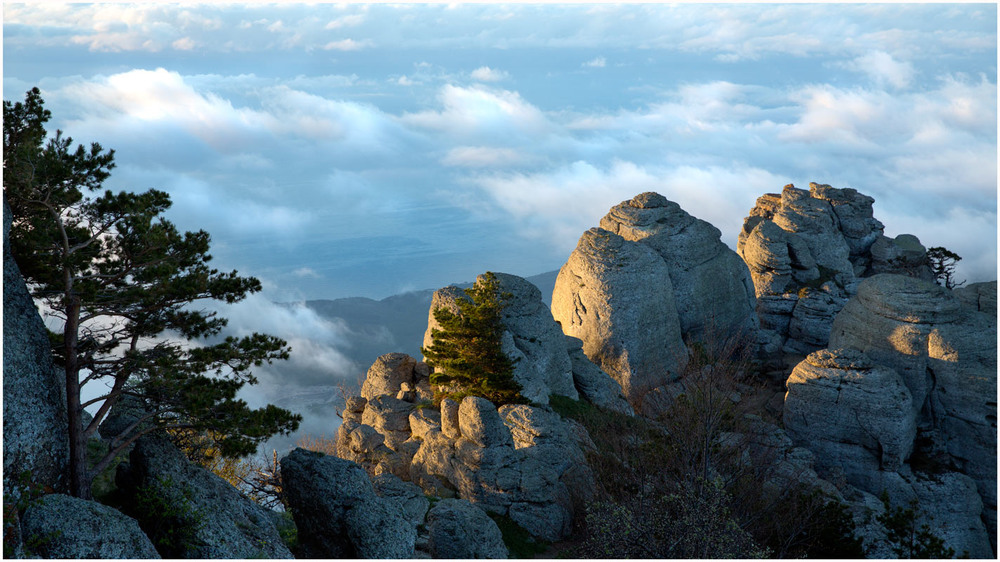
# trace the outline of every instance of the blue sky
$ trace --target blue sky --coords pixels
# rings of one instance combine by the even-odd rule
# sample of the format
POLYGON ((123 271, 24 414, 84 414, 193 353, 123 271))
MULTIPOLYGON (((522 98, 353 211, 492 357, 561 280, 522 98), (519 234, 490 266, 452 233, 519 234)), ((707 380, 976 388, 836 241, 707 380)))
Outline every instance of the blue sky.
POLYGON ((267 290, 231 315, 236 326, 271 331, 291 340, 313 367, 348 373, 336 347, 338 328, 299 309, 268 310, 269 301, 386 295, 471 280, 485 270, 531 275, 560 268, 582 234, 612 206, 643 191, 657 191, 722 230, 724 242, 735 248, 737 232, 757 197, 791 183, 804 188, 812 181, 857 189, 876 198, 875 212, 889 235, 915 233, 926 246, 943 245, 963 256, 958 275, 973 282, 997 278, 997 8, 995 4, 476 5, 15 4, 3 4, 3 96, 14 101, 37 84, 53 114, 52 129, 61 128, 80 142, 97 141, 116 150, 118 165, 108 187, 138 190, 154 187, 171 193, 175 204, 169 215, 181 228, 209 230, 218 267, 258 276, 267 290))

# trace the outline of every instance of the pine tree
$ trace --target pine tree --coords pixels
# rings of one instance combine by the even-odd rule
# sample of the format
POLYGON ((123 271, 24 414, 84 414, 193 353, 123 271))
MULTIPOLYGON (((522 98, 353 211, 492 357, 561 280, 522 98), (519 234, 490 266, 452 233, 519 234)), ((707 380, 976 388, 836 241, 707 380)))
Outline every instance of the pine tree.
POLYGON ((4 102, 4 198, 12 212, 11 250, 34 298, 63 323, 62 331, 51 334, 54 358, 65 374, 70 456, 69 493, 89 499, 93 478, 130 444, 144 434, 165 429, 192 430, 215 436, 222 456, 243 456, 254 452, 258 444, 273 434, 295 431, 302 417, 272 405, 254 410, 235 396, 242 386, 257 382, 250 369, 266 362, 288 358, 290 349, 282 339, 262 334, 216 341, 227 321, 213 312, 193 310, 190 305, 208 298, 233 303, 261 289, 259 280, 209 268, 210 236, 204 231, 182 233, 161 215, 172 205, 168 194, 153 189, 143 193, 100 191, 114 166, 114 151, 106 151, 97 143, 71 151, 72 140, 58 132, 47 143, 44 125, 50 117, 37 88, 28 92, 23 103, 4 102), (109 452, 88 467, 85 444, 114 406, 126 397, 146 412, 118 435, 104 435, 112 441, 109 452), (85 384, 105 385, 100 396, 82 403, 80 390, 85 384), (97 408, 92 420, 84 427, 81 414, 88 405, 97 408))
POLYGON ((514 362, 502 351, 502 336, 505 330, 502 318, 504 302, 510 295, 501 292, 498 280, 493 272, 487 272, 470 288, 464 290, 466 297, 457 299, 458 313, 439 307, 432 314, 442 328, 432 330, 432 345, 421 349, 428 363, 435 371, 431 376, 431 384, 448 389, 435 398, 459 398, 469 395, 482 396, 498 406, 509 403, 528 403, 520 394, 521 386, 513 377, 514 362))
POLYGON ((956 282, 954 275, 957 262, 961 261, 962 257, 955 253, 943 247, 932 247, 927 250, 927 256, 933 273, 938 284, 943 286, 949 289, 953 289, 966 283, 964 281, 960 282, 956 282))

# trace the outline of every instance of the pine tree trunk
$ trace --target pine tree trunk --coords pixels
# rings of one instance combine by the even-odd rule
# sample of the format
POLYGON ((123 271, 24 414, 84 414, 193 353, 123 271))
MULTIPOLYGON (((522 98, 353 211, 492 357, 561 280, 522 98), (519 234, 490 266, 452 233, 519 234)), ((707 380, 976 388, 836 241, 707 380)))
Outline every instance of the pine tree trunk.
POLYGON ((69 480, 70 494, 81 499, 92 499, 91 483, 86 466, 86 438, 82 424, 79 374, 80 368, 77 350, 80 309, 79 297, 72 296, 67 311, 67 319, 64 331, 64 349, 66 361, 65 368, 69 445, 69 480))

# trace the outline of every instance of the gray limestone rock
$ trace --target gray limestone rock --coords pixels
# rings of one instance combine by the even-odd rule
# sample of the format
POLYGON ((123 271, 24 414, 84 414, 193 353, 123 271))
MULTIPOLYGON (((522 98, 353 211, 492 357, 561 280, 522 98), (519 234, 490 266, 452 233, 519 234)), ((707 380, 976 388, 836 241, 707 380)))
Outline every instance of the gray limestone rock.
POLYGON ((899 469, 911 453, 917 428, 910 392, 895 371, 875 364, 861 352, 849 348, 815 351, 795 367, 786 384, 788 389, 783 412, 785 429, 795 444, 807 447, 817 455, 818 462, 823 466, 840 466, 847 475, 848 482, 856 484, 872 471, 899 469))
POLYGON ((322 558, 413 558, 416 535, 415 528, 405 517, 401 507, 397 502, 384 499, 377 495, 364 470, 355 463, 299 448, 294 450, 280 461, 284 488, 298 528, 300 545, 307 557, 322 558))
POLYGON ((508 557, 508 550, 503 541, 501 533, 495 522, 480 508, 465 500, 455 499, 443 499, 436 504, 427 515, 427 525, 429 533, 429 550, 434 558, 453 559, 504 559, 508 557))
POLYGON ((799 293, 799 297, 792 312, 788 327, 788 340, 783 349, 790 353, 806 354, 823 348, 828 344, 832 321, 848 300, 846 293, 831 281, 816 290, 803 289, 799 293))
POLYGON ((401 385, 408 384, 412 386, 414 382, 414 371, 417 361, 408 355, 401 353, 387 353, 377 358, 369 369, 361 389, 361 397, 370 400, 376 396, 387 395, 395 397, 401 389, 401 385))
POLYGON ((513 445, 509 430, 505 427, 495 407, 486 399, 475 396, 469 396, 464 398, 459 407, 458 422, 462 437, 474 443, 480 447, 489 447, 513 445))
POLYGON ((830 346, 851 347, 864 351, 875 361, 896 369, 914 397, 914 410, 918 416, 918 427, 948 454, 949 461, 976 481, 984 506, 984 514, 995 545, 996 499, 996 409, 997 375, 996 320, 993 316, 970 310, 950 291, 932 283, 905 276, 882 274, 865 280, 859 285, 858 293, 835 319, 831 334, 830 346))
POLYGON ((810 192, 788 185, 782 190, 781 207, 775 212, 773 220, 775 224, 784 230, 794 233, 805 242, 818 267, 822 266, 840 275, 844 284, 854 278, 854 267, 850 260, 850 248, 839 227, 839 220, 829 201, 813 197, 810 192))
POLYGON ((592 228, 583 234, 576 248, 560 271, 556 281, 552 301, 553 316, 559 321, 565 334, 582 339, 584 353, 620 384, 625 395, 633 405, 642 401, 644 395, 676 378, 687 363, 688 356, 681 337, 680 321, 674 306, 674 293, 667 266, 659 255, 647 245, 627 241, 620 236, 599 228, 592 228))
POLYGON ((4 200, 4 251, 3 369, 3 473, 5 502, 15 503, 21 494, 20 478, 23 473, 31 483, 61 488, 68 460, 68 433, 64 394, 64 380, 53 367, 51 347, 46 329, 23 280, 9 245, 9 232, 12 219, 10 209, 4 200))
POLYGON ((917 237, 909 234, 902 234, 893 239, 881 235, 871 246, 871 268, 874 273, 890 273, 910 276, 934 282, 934 276, 929 266, 926 250, 917 237))
POLYGON ((51 494, 41 498, 27 508, 21 520, 22 533, 26 540, 26 557, 52 559, 124 559, 135 558, 156 559, 160 557, 150 539, 144 534, 135 520, 112 508, 99 503, 59 494, 51 494))
POLYGON ((975 283, 954 289, 953 293, 963 304, 972 310, 984 313, 996 319, 997 313, 997 281, 975 283))
POLYGON ((549 308, 543 303, 539 289, 521 277, 502 273, 495 273, 501 291, 510 294, 503 312, 503 322, 510 337, 505 352, 513 358, 519 358, 514 367, 514 377, 522 386, 522 396, 536 403, 547 404, 549 395, 555 394, 577 399, 578 395, 573 379, 571 362, 565 350, 563 331, 555 321, 549 308))
POLYGON ((910 252, 909 237, 899 237, 899 245, 882 235, 883 225, 872 216, 873 199, 852 189, 839 189, 811 182, 809 191, 797 189, 789 183, 781 193, 762 196, 744 221, 737 246, 739 254, 749 266, 755 287, 758 315, 763 333, 758 340, 771 356, 782 352, 800 354, 827 347, 831 321, 856 290, 858 278, 886 265, 883 259, 902 263, 898 258, 901 252, 910 252))
POLYGON ((376 395, 369 399, 362 415, 362 424, 371 426, 385 437, 385 443, 389 448, 396 450, 400 444, 408 439, 410 435, 409 417, 414 408, 414 403, 401 400, 389 395, 376 395))
POLYGON ((566 335, 567 350, 572 363, 574 381, 582 398, 599 407, 629 415, 634 415, 634 410, 625 398, 620 384, 591 361, 582 350, 583 342, 578 338, 566 335))
POLYGON ((397 504, 407 520, 416 528, 425 521, 430 503, 420 487, 411 482, 407 482, 392 474, 382 474, 371 479, 375 493, 382 498, 397 504))
MULTIPOLYGON (((129 470, 119 472, 118 485, 132 497, 154 495, 180 511, 200 514, 200 525, 188 520, 184 524, 191 523, 192 543, 187 551, 173 554, 191 558, 292 558, 291 552, 286 548, 266 510, 239 493, 232 485, 210 471, 189 462, 179 450, 163 437, 148 435, 139 439, 129 458, 129 470)), ((138 521, 143 528, 158 525, 157 515, 138 521)))
POLYGON ((716 227, 687 213, 677 204, 656 193, 648 192, 639 195, 612 208, 601 220, 599 226, 630 241, 638 241, 654 249, 664 260, 670 278, 674 301, 683 334, 687 338, 699 341, 719 333, 743 332, 751 339, 756 338, 755 293, 753 283, 745 263, 721 241, 721 233, 716 227))
POLYGON ((837 189, 825 184, 819 184, 812 182, 810 186, 810 193, 812 197, 829 202, 836 217, 839 229, 847 244, 852 258, 865 255, 878 237, 882 235, 884 225, 873 216, 873 208, 874 198, 860 193, 854 189, 849 188, 837 189))

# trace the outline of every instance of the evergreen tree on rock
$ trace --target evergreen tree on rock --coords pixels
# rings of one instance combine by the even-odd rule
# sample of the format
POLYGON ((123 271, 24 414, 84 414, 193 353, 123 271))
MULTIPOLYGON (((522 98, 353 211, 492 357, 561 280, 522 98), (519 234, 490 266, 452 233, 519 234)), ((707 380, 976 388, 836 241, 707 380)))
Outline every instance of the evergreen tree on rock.
POLYGON ((441 327, 432 331, 432 345, 420 349, 429 364, 434 370, 429 381, 436 386, 436 399, 449 398, 459 400, 466 396, 473 395, 485 398, 497 406, 510 403, 528 403, 520 394, 521 386, 513 377, 514 363, 502 350, 502 337, 505 330, 502 314, 506 299, 511 296, 501 292, 499 282, 493 272, 487 272, 477 280, 473 287, 465 289, 465 297, 456 300, 458 314, 440 306, 432 314, 441 327))
POLYGON ((72 140, 58 132, 46 142, 45 123, 51 118, 37 87, 27 92, 24 103, 4 101, 4 195, 12 211, 11 250, 35 299, 64 324, 61 332, 51 334, 55 361, 65 372, 70 448, 69 490, 75 497, 90 498, 92 482, 127 446, 146 433, 170 429, 195 431, 215 436, 221 454, 233 458, 253 453, 259 443, 274 434, 295 431, 302 417, 272 405, 253 410, 235 395, 244 385, 257 383, 251 368, 289 357, 290 348, 279 338, 257 333, 241 338, 218 338, 227 321, 213 312, 193 309, 191 304, 208 299, 234 303, 261 289, 259 280, 209 268, 209 234, 204 231, 182 233, 161 215, 172 205, 168 194, 154 189, 141 193, 100 191, 114 166, 114 151, 106 151, 97 143, 71 150, 72 140), (127 397, 141 405, 144 413, 117 434, 102 436, 112 441, 108 452, 99 459, 87 459, 87 443, 113 406, 127 397), (82 402, 81 388, 89 384, 102 387, 98 397, 82 402), (92 420, 83 425, 83 408, 96 407, 92 420))

